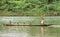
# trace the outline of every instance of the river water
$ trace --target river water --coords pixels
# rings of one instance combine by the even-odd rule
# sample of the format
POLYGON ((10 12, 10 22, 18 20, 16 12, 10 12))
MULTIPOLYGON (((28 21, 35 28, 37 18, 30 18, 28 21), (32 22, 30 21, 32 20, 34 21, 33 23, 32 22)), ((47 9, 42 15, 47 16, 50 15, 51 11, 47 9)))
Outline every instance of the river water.
MULTIPOLYGON (((0 17, 0 37, 59 37, 60 31, 60 29, 58 28, 53 28, 43 27, 43 30, 44 28, 43 34, 40 32, 42 32, 41 29, 42 27, 36 26, 5 26, 5 24, 9 24, 9 21, 13 22, 11 23, 17 25, 17 21, 19 24, 20 25, 29 25, 31 23, 33 25, 40 25, 40 17, 24 17, 20 16, 19 18, 19 16, 17 17, 13 16, 15 17, 12 17, 8 16, 10 17, 6 16, 8 17, 2 16, 4 17, 0 17), (44 36, 41 36, 42 34, 44 36)), ((49 22, 50 24, 51 23, 51 19, 49 22)), ((49 23, 47 22, 49 21, 44 22, 47 23, 49 23)), ((49 20, 48 18, 47 21, 48 20, 49 20)), ((45 20, 46 20, 46 19, 45 19, 45 20)))

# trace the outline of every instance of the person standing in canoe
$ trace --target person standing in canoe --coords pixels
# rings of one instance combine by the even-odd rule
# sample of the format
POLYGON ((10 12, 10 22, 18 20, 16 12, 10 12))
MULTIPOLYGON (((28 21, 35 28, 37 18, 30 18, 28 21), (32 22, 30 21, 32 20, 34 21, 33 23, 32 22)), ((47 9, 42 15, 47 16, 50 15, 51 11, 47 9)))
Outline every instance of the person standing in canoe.
POLYGON ((40 21, 41 25, 44 25, 44 18, 41 18, 41 23, 40 21))

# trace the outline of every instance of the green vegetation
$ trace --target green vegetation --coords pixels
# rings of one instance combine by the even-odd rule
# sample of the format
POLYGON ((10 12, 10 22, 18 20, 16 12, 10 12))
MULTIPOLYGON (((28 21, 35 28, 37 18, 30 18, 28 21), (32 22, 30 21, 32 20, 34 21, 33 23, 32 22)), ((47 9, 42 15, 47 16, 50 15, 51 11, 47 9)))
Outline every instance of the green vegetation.
POLYGON ((0 0, 0 15, 11 15, 9 14, 16 15, 58 15, 56 14, 60 15, 60 0, 0 0))

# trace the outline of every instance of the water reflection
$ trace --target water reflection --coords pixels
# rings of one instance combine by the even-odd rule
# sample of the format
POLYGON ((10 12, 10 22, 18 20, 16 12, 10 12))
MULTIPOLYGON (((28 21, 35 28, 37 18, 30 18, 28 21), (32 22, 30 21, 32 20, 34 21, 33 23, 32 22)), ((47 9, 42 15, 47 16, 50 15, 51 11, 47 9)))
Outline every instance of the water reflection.
POLYGON ((27 33, 23 32, 19 32, 21 33, 4 33, 0 34, 0 37, 29 37, 27 33))
POLYGON ((8 21, 10 21, 15 24, 18 22, 18 23, 22 24, 26 23, 24 24, 30 24, 28 23, 32 22, 32 24, 39 24, 39 18, 41 17, 0 17, 0 23, 5 23, 5 24, 10 22, 8 21))

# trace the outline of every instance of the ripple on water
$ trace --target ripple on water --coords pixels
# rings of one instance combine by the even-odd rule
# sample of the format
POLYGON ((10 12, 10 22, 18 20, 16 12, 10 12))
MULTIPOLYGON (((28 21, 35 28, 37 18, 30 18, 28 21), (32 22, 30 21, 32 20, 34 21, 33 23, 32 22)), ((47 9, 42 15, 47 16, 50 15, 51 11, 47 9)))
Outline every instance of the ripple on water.
POLYGON ((2 33, 1 32, 0 37, 29 37, 29 34, 25 32, 20 32, 22 33, 2 33))

